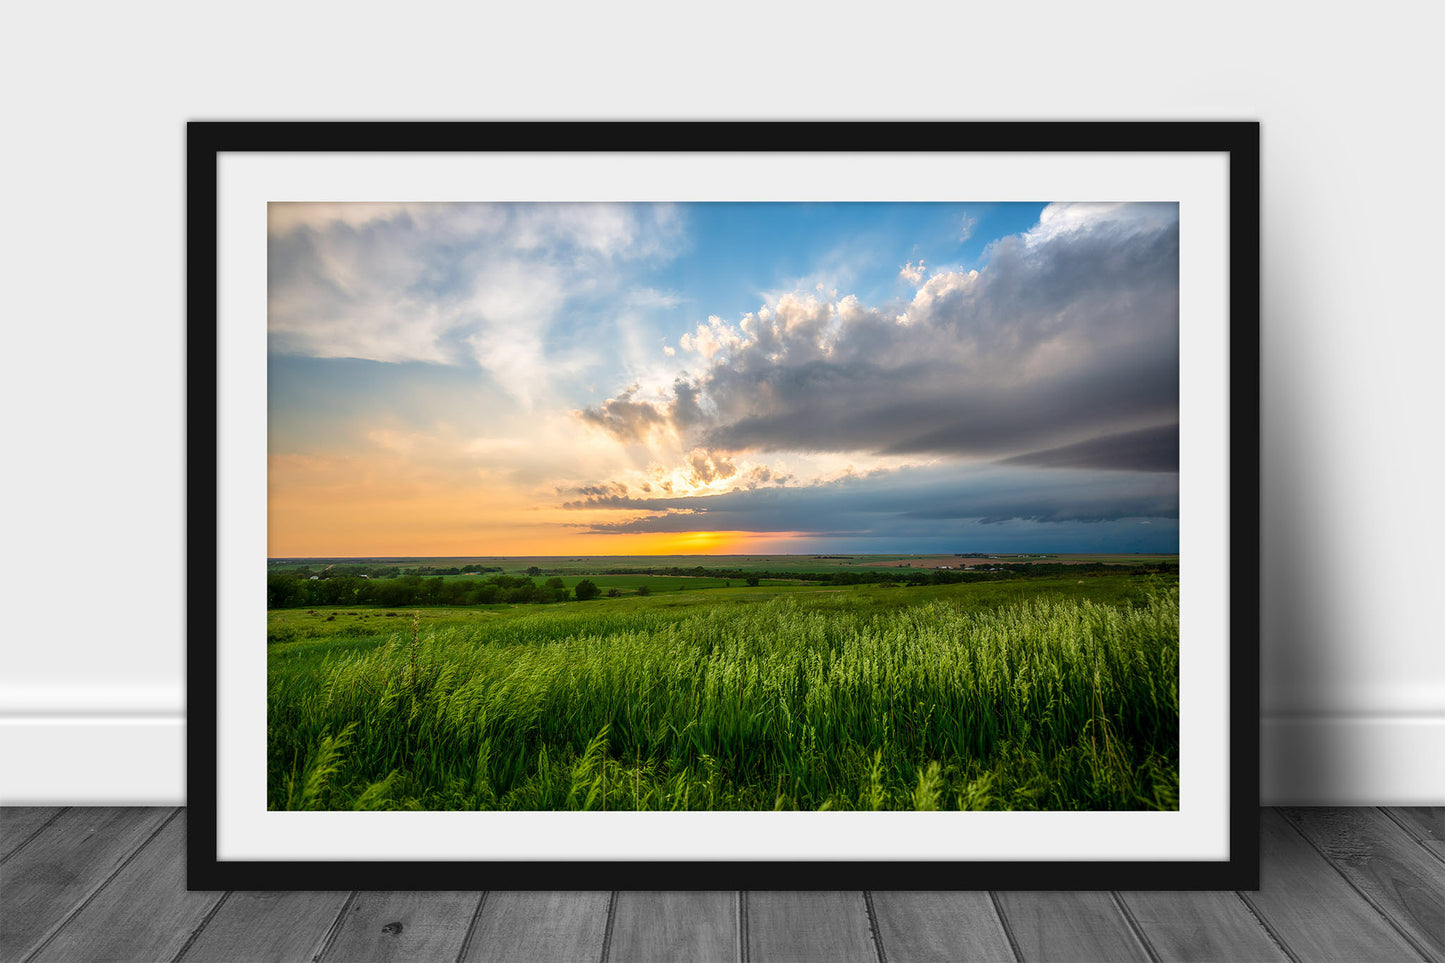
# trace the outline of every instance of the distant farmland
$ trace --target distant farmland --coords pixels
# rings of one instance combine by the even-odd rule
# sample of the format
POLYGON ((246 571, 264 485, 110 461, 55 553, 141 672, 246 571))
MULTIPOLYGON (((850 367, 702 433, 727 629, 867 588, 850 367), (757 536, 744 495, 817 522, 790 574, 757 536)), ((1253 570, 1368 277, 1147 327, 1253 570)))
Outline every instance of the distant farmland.
POLYGON ((836 569, 890 567, 984 566, 1001 563, 1023 564, 1027 563, 1136 565, 1178 561, 1178 554, 1091 554, 1073 553, 1039 554, 1000 553, 985 555, 916 555, 894 554, 823 555, 753 555, 529 556, 525 557, 471 556, 439 557, 389 556, 358 558, 269 558, 268 570, 366 565, 398 567, 403 570, 459 568, 469 565, 497 568, 508 574, 521 574, 534 567, 546 573, 586 575, 603 573, 611 569, 718 568, 786 573, 818 572, 836 569))

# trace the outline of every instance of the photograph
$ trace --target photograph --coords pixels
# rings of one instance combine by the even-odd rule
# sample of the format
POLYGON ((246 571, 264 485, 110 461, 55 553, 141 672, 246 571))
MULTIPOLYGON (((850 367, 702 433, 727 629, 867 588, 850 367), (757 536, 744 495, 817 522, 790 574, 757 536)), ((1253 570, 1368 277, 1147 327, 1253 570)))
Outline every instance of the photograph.
POLYGON ((411 202, 274 200, 266 205, 265 807, 270 811, 1099 811, 1180 809, 1180 203, 1066 198, 1020 201, 411 202))

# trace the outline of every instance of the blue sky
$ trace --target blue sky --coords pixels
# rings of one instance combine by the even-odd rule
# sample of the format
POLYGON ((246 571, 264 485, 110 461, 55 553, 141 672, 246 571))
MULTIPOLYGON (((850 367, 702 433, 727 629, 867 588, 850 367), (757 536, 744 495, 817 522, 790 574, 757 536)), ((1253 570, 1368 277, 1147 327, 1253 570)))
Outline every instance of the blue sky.
POLYGON ((757 204, 670 205, 272 204, 269 253, 271 554, 627 554, 681 552, 1177 551, 1178 218, 1175 204, 757 204))
POLYGON ((705 314, 736 316, 758 309, 763 296, 814 278, 873 304, 905 293, 896 266, 923 259, 940 267, 976 268, 988 242, 993 238, 1021 233, 1034 225, 1045 204, 807 204, 739 203, 692 205, 688 210, 689 242, 659 276, 664 286, 687 297, 691 306, 705 314))

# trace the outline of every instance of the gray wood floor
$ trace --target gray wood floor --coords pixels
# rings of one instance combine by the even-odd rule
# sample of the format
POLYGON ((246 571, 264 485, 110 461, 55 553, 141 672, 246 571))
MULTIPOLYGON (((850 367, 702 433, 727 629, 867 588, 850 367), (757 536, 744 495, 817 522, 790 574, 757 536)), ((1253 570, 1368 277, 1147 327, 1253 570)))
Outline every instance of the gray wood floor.
POLYGON ((1445 809, 1268 809, 1262 816, 1262 883, 1259 891, 1234 893, 1057 892, 390 892, 187 893, 184 887, 185 811, 172 809, 111 808, 0 808, 0 956, 2 961, 228 961, 547 963, 684 963, 688 961, 748 961, 752 963, 921 963, 925 961, 1380 961, 1445 960, 1445 809))

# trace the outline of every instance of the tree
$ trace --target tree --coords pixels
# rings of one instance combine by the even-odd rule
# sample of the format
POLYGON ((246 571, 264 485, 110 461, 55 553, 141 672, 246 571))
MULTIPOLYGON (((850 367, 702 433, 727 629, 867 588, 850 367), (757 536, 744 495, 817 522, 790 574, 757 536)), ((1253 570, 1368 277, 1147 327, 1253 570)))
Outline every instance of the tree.
POLYGON ((286 573, 277 573, 268 576, 268 608, 283 608, 299 605, 303 594, 300 580, 294 576, 286 573))
POLYGON ((748 586, 755 587, 759 585, 760 580, 758 576, 748 576, 746 580, 748 586))
POLYGON ((530 566, 526 571, 527 576, 536 577, 542 575, 542 570, 536 566, 530 566))
POLYGON ((576 598, 580 601, 585 601, 596 597, 600 592, 598 586, 590 580, 584 578, 576 585, 575 590, 576 598))

